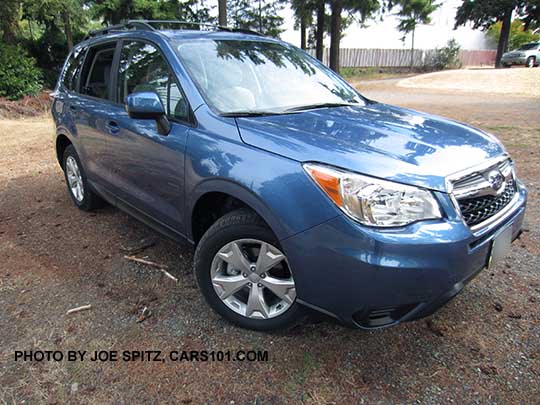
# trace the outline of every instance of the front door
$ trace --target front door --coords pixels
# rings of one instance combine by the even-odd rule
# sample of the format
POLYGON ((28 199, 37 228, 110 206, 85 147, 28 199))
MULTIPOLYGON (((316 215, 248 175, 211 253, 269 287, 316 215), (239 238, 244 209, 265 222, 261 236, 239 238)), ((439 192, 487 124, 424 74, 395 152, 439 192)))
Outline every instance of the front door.
POLYGON ((130 205, 180 233, 184 233, 184 167, 185 149, 190 128, 188 106, 179 84, 162 54, 154 44, 137 41, 123 41, 119 60, 114 99, 118 102, 110 111, 111 123, 116 131, 109 136, 109 146, 114 153, 109 153, 108 158, 113 160, 106 165, 112 168, 111 178, 116 196, 130 205), (171 132, 167 135, 159 135, 156 120, 131 119, 126 112, 123 103, 127 95, 139 91, 154 91, 159 95, 171 124, 171 132))

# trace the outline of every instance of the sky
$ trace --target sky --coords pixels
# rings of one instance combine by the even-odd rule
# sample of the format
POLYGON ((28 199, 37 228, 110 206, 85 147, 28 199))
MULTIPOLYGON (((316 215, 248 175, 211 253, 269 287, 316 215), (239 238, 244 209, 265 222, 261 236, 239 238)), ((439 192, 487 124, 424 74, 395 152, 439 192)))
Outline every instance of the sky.
MULTIPOLYGON (((432 22, 428 25, 418 26, 415 37, 415 49, 431 49, 444 46, 451 38, 456 39, 463 49, 494 49, 493 45, 486 41, 484 33, 480 30, 474 30, 469 27, 461 27, 456 30, 453 29, 456 9, 463 2, 460 0, 441 1, 441 7, 432 14, 432 22)), ((404 36, 396 28, 398 21, 397 17, 390 15, 386 15, 383 21, 375 20, 369 21, 364 29, 357 24, 351 25, 346 31, 341 43, 341 48, 391 48, 395 49, 410 48, 411 44, 410 35, 404 42, 400 39, 404 36)), ((283 27, 287 30, 281 35, 281 39, 298 46, 300 45, 300 32, 293 29, 294 21, 292 10, 288 7, 280 14, 286 19, 283 27)), ((329 46, 329 38, 325 39, 325 45, 329 46)))

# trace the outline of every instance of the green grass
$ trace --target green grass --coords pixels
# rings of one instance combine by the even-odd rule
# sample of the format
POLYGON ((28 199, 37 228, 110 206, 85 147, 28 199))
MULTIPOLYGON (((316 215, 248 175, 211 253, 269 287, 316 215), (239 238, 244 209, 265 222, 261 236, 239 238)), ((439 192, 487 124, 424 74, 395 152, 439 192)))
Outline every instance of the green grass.
POLYGON ((340 71, 341 76, 342 76, 347 80, 351 82, 357 81, 376 80, 395 78, 412 75, 408 68, 400 69, 384 69, 375 67, 359 68, 343 67, 340 71))
POLYGON ((288 392, 292 394, 296 393, 301 392, 306 383, 310 373, 319 368, 319 363, 317 359, 314 355, 309 352, 305 352, 302 359, 297 372, 293 374, 292 378, 287 381, 285 387, 288 392))

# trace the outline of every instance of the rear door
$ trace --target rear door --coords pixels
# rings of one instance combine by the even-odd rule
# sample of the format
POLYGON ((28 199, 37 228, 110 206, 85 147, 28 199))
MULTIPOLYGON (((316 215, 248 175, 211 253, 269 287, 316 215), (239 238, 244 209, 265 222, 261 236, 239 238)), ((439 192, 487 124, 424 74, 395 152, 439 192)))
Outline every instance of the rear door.
POLYGON ((73 109, 72 105, 75 100, 76 103, 77 93, 78 79, 88 47, 83 46, 74 48, 70 54, 66 62, 56 89, 52 95, 54 99, 52 110, 57 126, 61 127, 60 132, 66 131, 71 134, 71 138, 75 143, 78 139, 77 129, 75 124, 76 114, 73 114, 73 109))
POLYGON ((114 125, 119 129, 114 134, 110 134, 110 147, 115 153, 107 155, 105 165, 112 168, 112 182, 118 197, 131 206, 149 215, 162 224, 183 234, 184 178, 184 162, 186 142, 189 131, 192 126, 190 110, 179 83, 159 47, 155 44, 138 40, 124 40, 120 52, 114 97, 117 102, 109 111, 109 115, 114 118, 114 125), (156 120, 131 119, 125 111, 124 101, 129 94, 140 91, 153 91, 159 95, 171 124, 171 132, 167 135, 159 135, 156 120))
POLYGON ((114 118, 111 114, 112 98, 113 63, 118 56, 117 41, 113 41, 90 46, 87 52, 78 80, 78 92, 70 98, 70 111, 74 118, 80 145, 78 151, 81 156, 83 165, 88 177, 91 181, 107 187, 111 187, 111 176, 112 168, 106 164, 110 161, 109 156, 114 153, 107 139, 119 129, 114 126, 114 118))

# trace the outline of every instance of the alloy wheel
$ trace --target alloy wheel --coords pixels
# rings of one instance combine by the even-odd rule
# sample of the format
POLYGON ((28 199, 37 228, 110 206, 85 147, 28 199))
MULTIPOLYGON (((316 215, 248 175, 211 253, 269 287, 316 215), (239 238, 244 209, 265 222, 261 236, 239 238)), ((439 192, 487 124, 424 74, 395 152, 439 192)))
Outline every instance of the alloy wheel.
POLYGON ((81 203, 84 198, 84 189, 83 180, 76 159, 72 156, 68 156, 66 160, 66 173, 70 190, 73 196, 77 202, 81 203))
POLYGON ((266 242, 255 239, 240 239, 231 242, 222 247, 214 257, 211 267, 211 277, 213 288, 217 295, 226 306, 235 312, 248 318, 257 319, 266 319, 278 316, 287 311, 294 302, 296 295, 295 284, 285 255, 276 247, 266 242))

